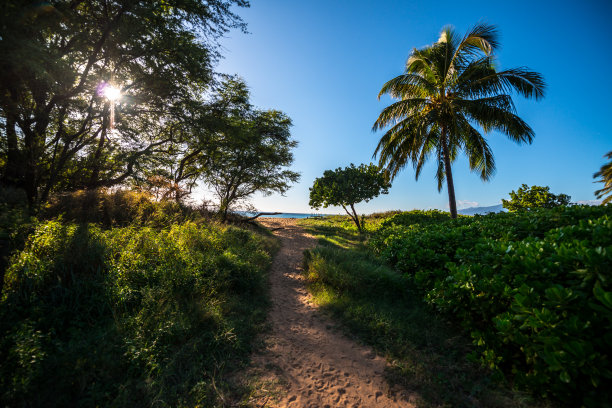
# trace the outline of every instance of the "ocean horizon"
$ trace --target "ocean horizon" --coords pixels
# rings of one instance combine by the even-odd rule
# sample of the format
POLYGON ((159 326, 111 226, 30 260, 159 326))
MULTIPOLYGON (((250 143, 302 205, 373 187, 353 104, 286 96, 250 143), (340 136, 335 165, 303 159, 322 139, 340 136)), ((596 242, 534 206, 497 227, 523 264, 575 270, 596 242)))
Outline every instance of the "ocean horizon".
MULTIPOLYGON (((300 218, 298 219, 309 218, 320 217, 334 215, 340 215, 338 214, 331 214, 309 213, 293 213, 285 212, 287 213, 282 213, 274 215, 264 215, 261 217, 278 218, 300 218)), ((236 211, 236 213, 243 216, 252 217, 260 213, 258 212, 254 212, 236 211)), ((264 212, 274 212, 272 211, 261 211, 264 212)))

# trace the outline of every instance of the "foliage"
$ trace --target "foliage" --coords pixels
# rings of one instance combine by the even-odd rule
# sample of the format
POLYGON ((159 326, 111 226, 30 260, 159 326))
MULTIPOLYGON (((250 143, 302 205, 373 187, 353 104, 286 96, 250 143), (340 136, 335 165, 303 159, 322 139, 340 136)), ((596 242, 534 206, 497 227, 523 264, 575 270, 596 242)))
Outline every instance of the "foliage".
POLYGON ((612 150, 604 156, 611 160, 600 168, 601 169, 592 176, 595 178, 601 178, 597 181, 604 184, 603 188, 596 191, 595 192, 596 197, 599 199, 603 198, 602 204, 606 204, 612 202, 612 150))
POLYGON ((462 37, 451 27, 444 28, 438 41, 432 45, 412 51, 406 64, 405 73, 392 79, 383 85, 379 95, 387 94, 399 100, 383 110, 374 124, 373 131, 392 126, 381 138, 374 153, 380 154, 379 164, 387 169, 392 179, 410 162, 414 165, 417 180, 425 163, 433 155, 437 165, 436 177, 439 191, 446 179, 451 216, 456 219, 457 214, 451 166, 461 150, 468 156, 470 170, 479 172, 482 180, 489 180, 495 170, 493 154, 486 140, 474 124, 483 129, 487 133, 494 130, 503 133, 516 143, 531 143, 535 133, 517 114, 510 92, 515 91, 522 96, 539 100, 544 96, 545 84, 541 75, 524 67, 497 71, 494 53, 499 47, 496 27, 485 24, 477 24, 462 37))
POLYGON ((599 406, 610 399, 609 390, 612 383, 612 372, 610 363, 612 306, 609 302, 612 291, 610 272, 612 268, 612 207, 569 206, 514 213, 503 213, 453 220, 438 224, 402 226, 392 225, 382 228, 370 242, 371 247, 412 281, 428 303, 459 322, 470 333, 478 350, 477 357, 489 367, 514 376, 516 383, 544 396, 551 396, 575 406, 599 406))
MULTIPOLYGON (((386 378, 394 383, 393 389, 403 386, 416 396, 415 404, 421 407, 438 407, 442 406, 465 407, 483 406, 492 407, 507 407, 534 406, 533 402, 519 393, 511 392, 493 380, 491 372, 466 359, 466 355, 473 349, 468 336, 458 335, 457 327, 447 323, 421 301, 410 279, 396 272, 369 251, 363 244, 363 236, 356 233, 355 227, 346 216, 299 221, 309 232, 319 237, 319 246, 305 253, 305 273, 310 291, 318 304, 330 312, 343 323, 343 327, 360 340, 372 346, 391 363, 386 373, 386 378)), ((379 215, 367 216, 368 225, 374 225, 379 215)), ((446 220, 451 217, 446 212, 446 220)))
POLYGON ((525 184, 523 184, 516 192, 514 190, 509 193, 510 197, 510 200, 502 199, 503 207, 507 209, 511 212, 519 211, 532 210, 536 208, 551 208, 563 205, 569 205, 571 197, 565 194, 560 194, 556 195, 549 192, 550 188, 548 187, 534 186, 529 187, 525 184))
POLYGON ((421 225, 438 223, 450 220, 451 218, 450 213, 438 210, 411 210, 413 211, 400 212, 387 218, 382 222, 381 227, 388 227, 394 225, 411 226, 409 225, 417 224, 421 225))
POLYGON ((155 201, 149 194, 128 190, 119 190, 111 191, 103 189, 83 190, 52 195, 48 203, 43 207, 38 215, 42 219, 54 219, 60 217, 66 222, 85 223, 96 223, 105 228, 130 225, 139 226, 147 226, 159 228, 166 227, 189 220, 200 219, 202 214, 191 208, 172 201, 155 201))
POLYGON ((265 320, 265 271, 270 262, 271 240, 257 234, 232 227, 221 227, 214 224, 188 222, 160 230, 132 227, 103 230, 91 224, 67 225, 51 221, 39 225, 22 252, 12 259, 5 281, 5 289, 0 306, 0 401, 6 406, 220 406, 228 396, 228 373, 248 360, 252 339, 265 320))
POLYGON ((269 195, 275 192, 283 195, 290 187, 290 183, 299 181, 299 174, 285 168, 293 163, 293 154, 291 150, 297 146, 297 141, 291 139, 290 131, 291 121, 284 113, 274 110, 263 111, 253 109, 248 101, 249 95, 245 82, 238 79, 227 79, 220 92, 223 99, 227 102, 228 122, 217 141, 208 151, 208 155, 202 158, 203 171, 207 182, 216 194, 219 201, 219 212, 225 221, 230 210, 246 200, 256 192, 269 195))
POLYGON ((16 251, 22 250, 28 236, 33 230, 37 222, 36 218, 32 217, 29 212, 27 206, 27 201, 24 191, 12 188, 0 187, 0 295, 2 292, 5 270, 8 264, 10 256, 16 251))
MULTIPOLYGON (((6 0, 0 4, 0 115, 3 131, 0 140, 0 177, 3 183, 25 189, 30 205, 45 202, 50 192, 71 189, 107 187, 127 182, 131 178, 145 175, 161 163, 189 157, 191 150, 183 151, 183 146, 190 146, 207 138, 218 125, 202 94, 210 91, 214 81, 213 64, 219 58, 218 39, 232 28, 245 29, 243 21, 231 10, 233 6, 249 6, 246 0, 148 1, 77 1, 59 0, 29 4, 15 0, 6 0), (116 102, 104 97, 104 88, 110 85, 121 88, 122 96, 116 102)), ((184 175, 175 175, 180 181, 184 175)))
POLYGON ((354 222, 361 233, 363 228, 354 207, 355 204, 363 201, 367 202, 381 194, 387 194, 388 190, 391 186, 384 172, 381 172, 377 165, 370 164, 362 164, 358 167, 351 163, 348 167, 325 171, 323 177, 315 179, 313 186, 310 190, 310 200, 309 205, 314 208, 333 206, 340 206, 344 209, 354 222), (352 208, 349 213, 347 207, 352 208))

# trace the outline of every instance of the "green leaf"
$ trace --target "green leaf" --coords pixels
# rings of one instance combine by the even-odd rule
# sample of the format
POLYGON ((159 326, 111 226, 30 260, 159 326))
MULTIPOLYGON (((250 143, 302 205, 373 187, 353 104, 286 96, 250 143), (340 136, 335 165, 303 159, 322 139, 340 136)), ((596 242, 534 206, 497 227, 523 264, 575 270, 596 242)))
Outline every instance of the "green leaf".
POLYGON ((596 282, 596 283, 593 289, 593 293, 596 299, 600 301, 603 305, 610 309, 612 309, 612 292, 610 292, 604 291, 599 282, 596 282))
POLYGON ((559 376, 560 380, 565 383, 570 383, 571 379, 571 378, 568 372, 566 371, 562 371, 559 376))

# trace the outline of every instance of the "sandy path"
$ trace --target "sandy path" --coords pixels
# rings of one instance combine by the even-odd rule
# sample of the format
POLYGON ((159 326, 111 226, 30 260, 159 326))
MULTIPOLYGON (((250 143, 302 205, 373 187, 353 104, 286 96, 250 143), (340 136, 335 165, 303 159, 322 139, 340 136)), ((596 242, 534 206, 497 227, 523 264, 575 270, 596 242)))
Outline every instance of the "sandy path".
POLYGON ((315 239, 305 234, 293 219, 259 218, 260 223, 269 228, 283 228, 274 232, 281 240, 282 247, 275 258, 270 273, 272 306, 269 317, 272 328, 270 336, 266 339, 267 349, 253 358, 254 364, 266 380, 276 383, 281 389, 277 401, 273 402, 269 396, 261 395, 255 406, 278 407, 311 407, 315 408, 334 407, 413 407, 406 396, 391 393, 383 377, 386 362, 367 347, 359 345, 333 329, 329 320, 319 312, 308 294, 302 274, 303 250, 315 246, 315 239))

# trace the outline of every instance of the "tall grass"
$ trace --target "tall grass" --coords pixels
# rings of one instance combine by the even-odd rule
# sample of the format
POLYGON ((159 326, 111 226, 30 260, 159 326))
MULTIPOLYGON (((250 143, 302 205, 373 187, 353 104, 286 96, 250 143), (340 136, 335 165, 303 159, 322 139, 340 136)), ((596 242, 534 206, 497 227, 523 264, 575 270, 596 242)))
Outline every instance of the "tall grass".
POLYGON ((248 360, 252 338, 264 325, 266 305, 265 275, 275 244, 271 238, 257 233, 207 222, 186 222, 163 229, 133 226, 105 229, 93 224, 64 224, 57 221, 41 223, 30 237, 23 251, 12 258, 5 277, 5 286, 0 305, 0 404, 4 406, 223 406, 233 397, 227 376, 248 360))

